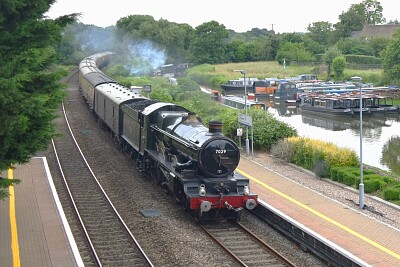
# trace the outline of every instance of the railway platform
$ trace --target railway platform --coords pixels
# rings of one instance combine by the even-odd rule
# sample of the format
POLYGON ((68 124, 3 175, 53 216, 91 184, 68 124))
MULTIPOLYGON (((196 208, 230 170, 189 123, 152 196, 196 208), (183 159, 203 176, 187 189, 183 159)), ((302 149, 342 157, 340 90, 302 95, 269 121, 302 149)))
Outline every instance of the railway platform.
POLYGON ((46 159, 37 157, 31 159, 29 163, 22 165, 15 166, 15 169, 0 173, 2 178, 16 178, 21 180, 21 183, 9 188, 10 197, 3 201, 0 201, 0 266, 8 267, 17 266, 36 266, 40 267, 49 266, 58 266, 69 267, 84 266, 68 224, 63 212, 48 168, 46 159))
POLYGON ((355 207, 348 206, 328 198, 317 192, 301 185, 285 177, 270 169, 259 159, 252 160, 242 157, 237 172, 250 178, 251 187, 251 191, 259 195, 262 200, 283 213, 293 220, 321 236, 351 254, 366 266, 382 267, 385 266, 400 266, 400 230, 379 221, 361 212, 355 207))

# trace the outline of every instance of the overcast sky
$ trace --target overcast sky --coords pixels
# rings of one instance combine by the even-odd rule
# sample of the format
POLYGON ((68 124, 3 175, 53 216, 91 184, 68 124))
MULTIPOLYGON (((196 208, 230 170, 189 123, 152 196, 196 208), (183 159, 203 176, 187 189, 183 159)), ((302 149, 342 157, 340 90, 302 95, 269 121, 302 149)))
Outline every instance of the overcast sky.
MULTIPOLYGON (((171 0, 113 0, 109 1, 89 0, 57 0, 46 15, 52 18, 73 13, 83 13, 80 22, 103 27, 114 25, 120 18, 132 15, 152 15, 156 21, 162 18, 171 22, 186 23, 194 27, 213 20, 237 32, 245 32, 255 28, 264 28, 278 32, 305 32, 308 25, 318 21, 328 21, 334 24, 338 22, 338 16, 349 9, 352 4, 361 3, 361 0, 279 0, 275 1, 261 0, 248 0, 244 1, 226 0, 203 0, 199 1, 171 0)), ((383 15, 387 21, 396 19, 400 20, 400 15, 398 5, 398 0, 380 0, 383 10, 383 15)))

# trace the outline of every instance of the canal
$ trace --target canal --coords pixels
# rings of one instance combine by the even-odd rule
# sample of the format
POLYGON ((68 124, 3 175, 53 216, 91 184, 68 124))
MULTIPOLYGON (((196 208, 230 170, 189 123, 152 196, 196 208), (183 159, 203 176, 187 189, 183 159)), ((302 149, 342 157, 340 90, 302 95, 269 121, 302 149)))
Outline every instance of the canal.
POLYGON ((360 117, 356 116, 349 118, 327 118, 314 115, 306 115, 299 112, 298 106, 294 105, 283 104, 278 102, 274 103, 268 102, 268 111, 272 113, 276 118, 290 125, 296 129, 299 136, 306 137, 332 143, 340 147, 345 147, 354 150, 360 157, 360 144, 362 144, 362 156, 363 164, 370 165, 385 170, 393 172, 400 175, 400 114, 387 116, 381 115, 364 115, 362 122, 362 142, 360 142, 360 117))

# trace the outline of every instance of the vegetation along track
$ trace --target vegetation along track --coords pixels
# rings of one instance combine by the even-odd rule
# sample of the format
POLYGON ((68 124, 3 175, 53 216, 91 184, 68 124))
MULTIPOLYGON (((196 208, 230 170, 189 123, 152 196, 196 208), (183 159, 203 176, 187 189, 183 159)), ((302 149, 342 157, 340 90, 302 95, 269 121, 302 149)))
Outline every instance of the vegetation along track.
POLYGON ((56 139, 53 143, 54 153, 59 164, 60 171, 63 177, 72 202, 84 232, 96 265, 100 266, 104 265, 109 266, 153 266, 130 231, 116 210, 95 176, 87 162, 75 139, 72 131, 68 123, 68 119, 64 111, 66 126, 71 134, 61 139, 56 139))
POLYGON ((212 238, 243 266, 296 266, 276 251, 270 246, 257 237, 251 232, 239 223, 223 222, 218 223, 208 224, 202 224, 203 230, 212 238))

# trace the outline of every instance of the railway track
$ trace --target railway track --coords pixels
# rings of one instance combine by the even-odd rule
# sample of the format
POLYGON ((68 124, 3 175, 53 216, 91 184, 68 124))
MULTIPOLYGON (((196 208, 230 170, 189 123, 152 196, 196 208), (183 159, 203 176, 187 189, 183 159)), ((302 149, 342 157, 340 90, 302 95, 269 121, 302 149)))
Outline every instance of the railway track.
POLYGON ((153 266, 149 259, 113 205, 88 164, 76 141, 70 126, 63 106, 65 125, 64 133, 68 131, 71 135, 66 135, 53 141, 53 149, 67 190, 79 221, 86 238, 87 245, 90 251, 80 252, 86 254, 90 253, 93 261, 96 266, 153 266))
POLYGON ((276 251, 270 246, 257 237, 251 232, 239 223, 223 222, 219 222, 221 223, 205 224, 201 225, 201 228, 216 242, 236 260, 237 262, 243 266, 296 266, 276 251))

